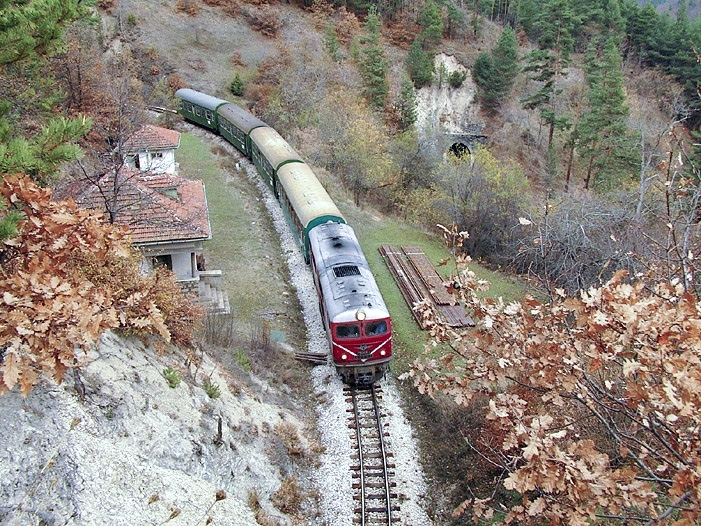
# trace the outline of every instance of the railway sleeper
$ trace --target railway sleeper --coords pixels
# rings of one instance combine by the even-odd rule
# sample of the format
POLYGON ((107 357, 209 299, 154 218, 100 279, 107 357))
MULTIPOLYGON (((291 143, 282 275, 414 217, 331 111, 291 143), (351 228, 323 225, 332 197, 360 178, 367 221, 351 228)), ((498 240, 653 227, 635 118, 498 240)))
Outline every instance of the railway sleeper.
POLYGON ((383 458, 382 452, 378 451, 379 452, 367 452, 363 454, 363 458, 368 459, 374 459, 383 458))
MULTIPOLYGON (((365 483, 365 487, 377 488, 383 488, 385 487, 385 483, 386 482, 383 481, 379 482, 367 482, 365 483)), ((351 485, 353 489, 360 489, 361 487, 359 483, 355 483, 351 485)), ((391 487, 396 487, 396 482, 390 480, 389 485, 391 487)))
MULTIPOLYGON (((364 472, 366 477, 380 477, 384 478, 385 474, 384 469, 375 467, 377 468, 371 469, 366 469, 364 472)), ((351 466, 351 470, 356 469, 352 474, 353 478, 360 478, 360 470, 359 466, 352 467, 351 466)), ((388 466, 388 470, 386 473, 387 477, 390 478, 394 476, 394 472, 389 470, 390 468, 394 468, 394 466, 388 466)))
MULTIPOLYGON (((372 513, 378 513, 383 514, 386 518, 387 514, 387 508, 385 507, 383 508, 365 508, 365 514, 372 513)), ((392 511, 401 511, 401 510, 398 504, 391 504, 392 511)), ((360 513, 362 510, 359 508, 355 508, 355 513, 360 513)), ((398 518, 391 521, 397 520, 398 518)), ((383 524, 387 522, 386 520, 383 524)))
MULTIPOLYGON (((383 507, 375 507, 365 506, 365 513, 386 513, 387 509, 386 505, 383 507)), ((382 501, 386 502, 386 497, 384 494, 377 496, 366 496, 366 502, 369 498, 374 501, 382 501)), ((356 512, 360 511, 356 507, 356 512)), ((357 497, 356 500, 360 500, 357 497)))
POLYGON ((361 423, 360 427, 363 429, 376 429, 377 427, 376 422, 361 422, 361 423))
MULTIPOLYGON (((387 525, 388 523, 386 516, 381 518, 376 519, 366 518, 364 522, 367 526, 378 525, 387 525)), ((397 518, 396 519, 393 515, 391 524, 400 524, 402 519, 397 518)), ((354 517, 353 522, 358 524, 362 522, 360 517, 354 517)))
MULTIPOLYGON (((378 451, 371 452, 367 452, 367 451, 363 453, 363 458, 370 459, 379 459, 383 458, 383 456, 382 452, 378 450, 378 451)), ((388 451, 386 451, 384 455, 384 458, 393 458, 393 453, 388 451)), ((357 458, 357 453, 356 456, 357 458)))
MULTIPOLYGON (((365 473, 371 476, 376 476, 377 472, 381 474, 385 473, 384 467, 379 466, 375 466, 371 467, 366 466, 364 472, 365 473)), ((394 476, 394 471, 395 467, 396 467, 394 463, 387 463, 386 466, 387 470, 386 472, 388 476, 394 476)), ((351 470, 353 470, 358 473, 360 472, 360 466, 356 464, 357 465, 351 466, 351 470)), ((357 473, 353 473, 354 478, 357 473)))

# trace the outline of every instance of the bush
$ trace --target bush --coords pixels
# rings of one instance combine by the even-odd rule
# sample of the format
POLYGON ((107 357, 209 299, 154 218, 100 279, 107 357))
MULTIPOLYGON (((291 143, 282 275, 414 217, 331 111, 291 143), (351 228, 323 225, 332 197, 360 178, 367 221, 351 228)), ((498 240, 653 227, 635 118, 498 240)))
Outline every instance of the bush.
POLYGON ((170 388, 176 388, 180 383, 182 379, 180 372, 170 367, 168 367, 163 370, 162 375, 167 381, 170 388))
POLYGON ((239 97, 243 95, 244 91, 244 85, 240 76, 237 72, 230 85, 230 90, 232 94, 239 97))
POLYGON ((449 85, 453 88, 460 88, 467 76, 467 72, 456 71, 451 72, 448 78, 449 85))
POLYGON ((79 365, 77 351, 93 344, 105 330, 120 330, 141 335, 157 334, 176 343, 188 343, 194 331, 194 322, 203 316, 203 307, 194 305, 183 294, 172 273, 162 270, 144 278, 139 267, 140 255, 131 244, 125 230, 104 222, 104 216, 92 210, 79 209, 73 202, 63 203, 52 201, 50 190, 40 188, 27 177, 5 176, 0 187, 0 197, 13 203, 13 207, 26 218, 17 223, 18 241, 10 248, 2 250, 0 266, 0 319, 0 341, 9 342, 4 348, 3 366, 0 370, 0 395, 19 384, 25 397, 42 375, 61 383, 68 368, 79 365))
POLYGON ((217 383, 213 383, 210 379, 206 379, 203 384, 203 388, 208 396, 212 399, 218 399, 221 395, 221 391, 217 383))
POLYGON ((273 495, 271 500, 274 506, 283 512, 289 514, 298 511, 303 497, 298 482, 294 476, 290 476, 285 479, 278 490, 273 495))
POLYGON ((282 26, 282 22, 280 16, 280 11, 275 7, 267 5, 259 8, 250 8, 246 14, 249 22, 254 29, 269 37, 276 37, 282 26))

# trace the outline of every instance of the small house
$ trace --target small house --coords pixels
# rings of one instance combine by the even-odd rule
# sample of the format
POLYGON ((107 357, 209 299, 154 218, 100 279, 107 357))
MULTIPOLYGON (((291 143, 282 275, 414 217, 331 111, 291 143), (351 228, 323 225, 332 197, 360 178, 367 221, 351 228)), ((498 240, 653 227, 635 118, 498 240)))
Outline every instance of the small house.
POLYGON ((175 161, 175 150, 180 146, 180 132, 148 124, 142 126, 127 139, 122 146, 125 157, 125 163, 127 167, 136 169, 145 172, 176 174, 178 165, 175 161))
POLYGON ((175 131, 146 124, 125 142, 126 164, 118 170, 102 175, 73 181, 53 194, 59 198, 72 197, 79 206, 104 211, 111 222, 128 227, 134 244, 143 253, 142 269, 147 272, 158 266, 164 266, 173 271, 185 292, 196 294, 210 313, 229 313, 228 295, 223 291, 221 270, 206 270, 203 246, 205 241, 211 239, 211 229, 204 182, 177 176, 174 151, 180 144, 180 133, 175 131))

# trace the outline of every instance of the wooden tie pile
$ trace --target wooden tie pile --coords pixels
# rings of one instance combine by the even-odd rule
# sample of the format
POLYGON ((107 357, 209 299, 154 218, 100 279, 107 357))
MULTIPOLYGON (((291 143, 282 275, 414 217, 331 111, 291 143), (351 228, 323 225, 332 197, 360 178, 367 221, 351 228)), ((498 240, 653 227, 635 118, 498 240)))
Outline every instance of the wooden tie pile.
POLYGON ((420 247, 416 246, 404 246, 400 250, 391 245, 382 245, 379 250, 417 322, 422 329, 427 329, 427 321, 413 308, 416 303, 427 300, 433 305, 439 314, 450 326, 455 327, 473 326, 474 322, 466 312, 462 305, 452 305, 455 301, 455 297, 448 292, 443 279, 420 247))

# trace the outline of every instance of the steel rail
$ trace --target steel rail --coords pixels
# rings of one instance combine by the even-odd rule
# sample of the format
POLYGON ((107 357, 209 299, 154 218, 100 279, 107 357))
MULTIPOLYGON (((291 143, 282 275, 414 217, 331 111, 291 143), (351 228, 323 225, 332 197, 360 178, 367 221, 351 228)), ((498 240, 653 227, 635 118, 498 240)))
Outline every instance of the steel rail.
POLYGON ((360 489, 361 511, 361 525, 365 526, 365 493, 364 470, 364 464, 362 447, 361 426, 359 413, 356 394, 356 390, 351 390, 356 430, 356 437, 358 449, 360 471, 359 475, 360 479, 360 489))
POLYGON ((382 423, 379 407, 377 402, 376 389, 373 384, 371 388, 373 405, 376 418, 381 455, 383 466, 385 485, 386 502, 387 524, 391 526, 392 522, 392 512, 389 476, 385 443, 383 436, 382 423))

